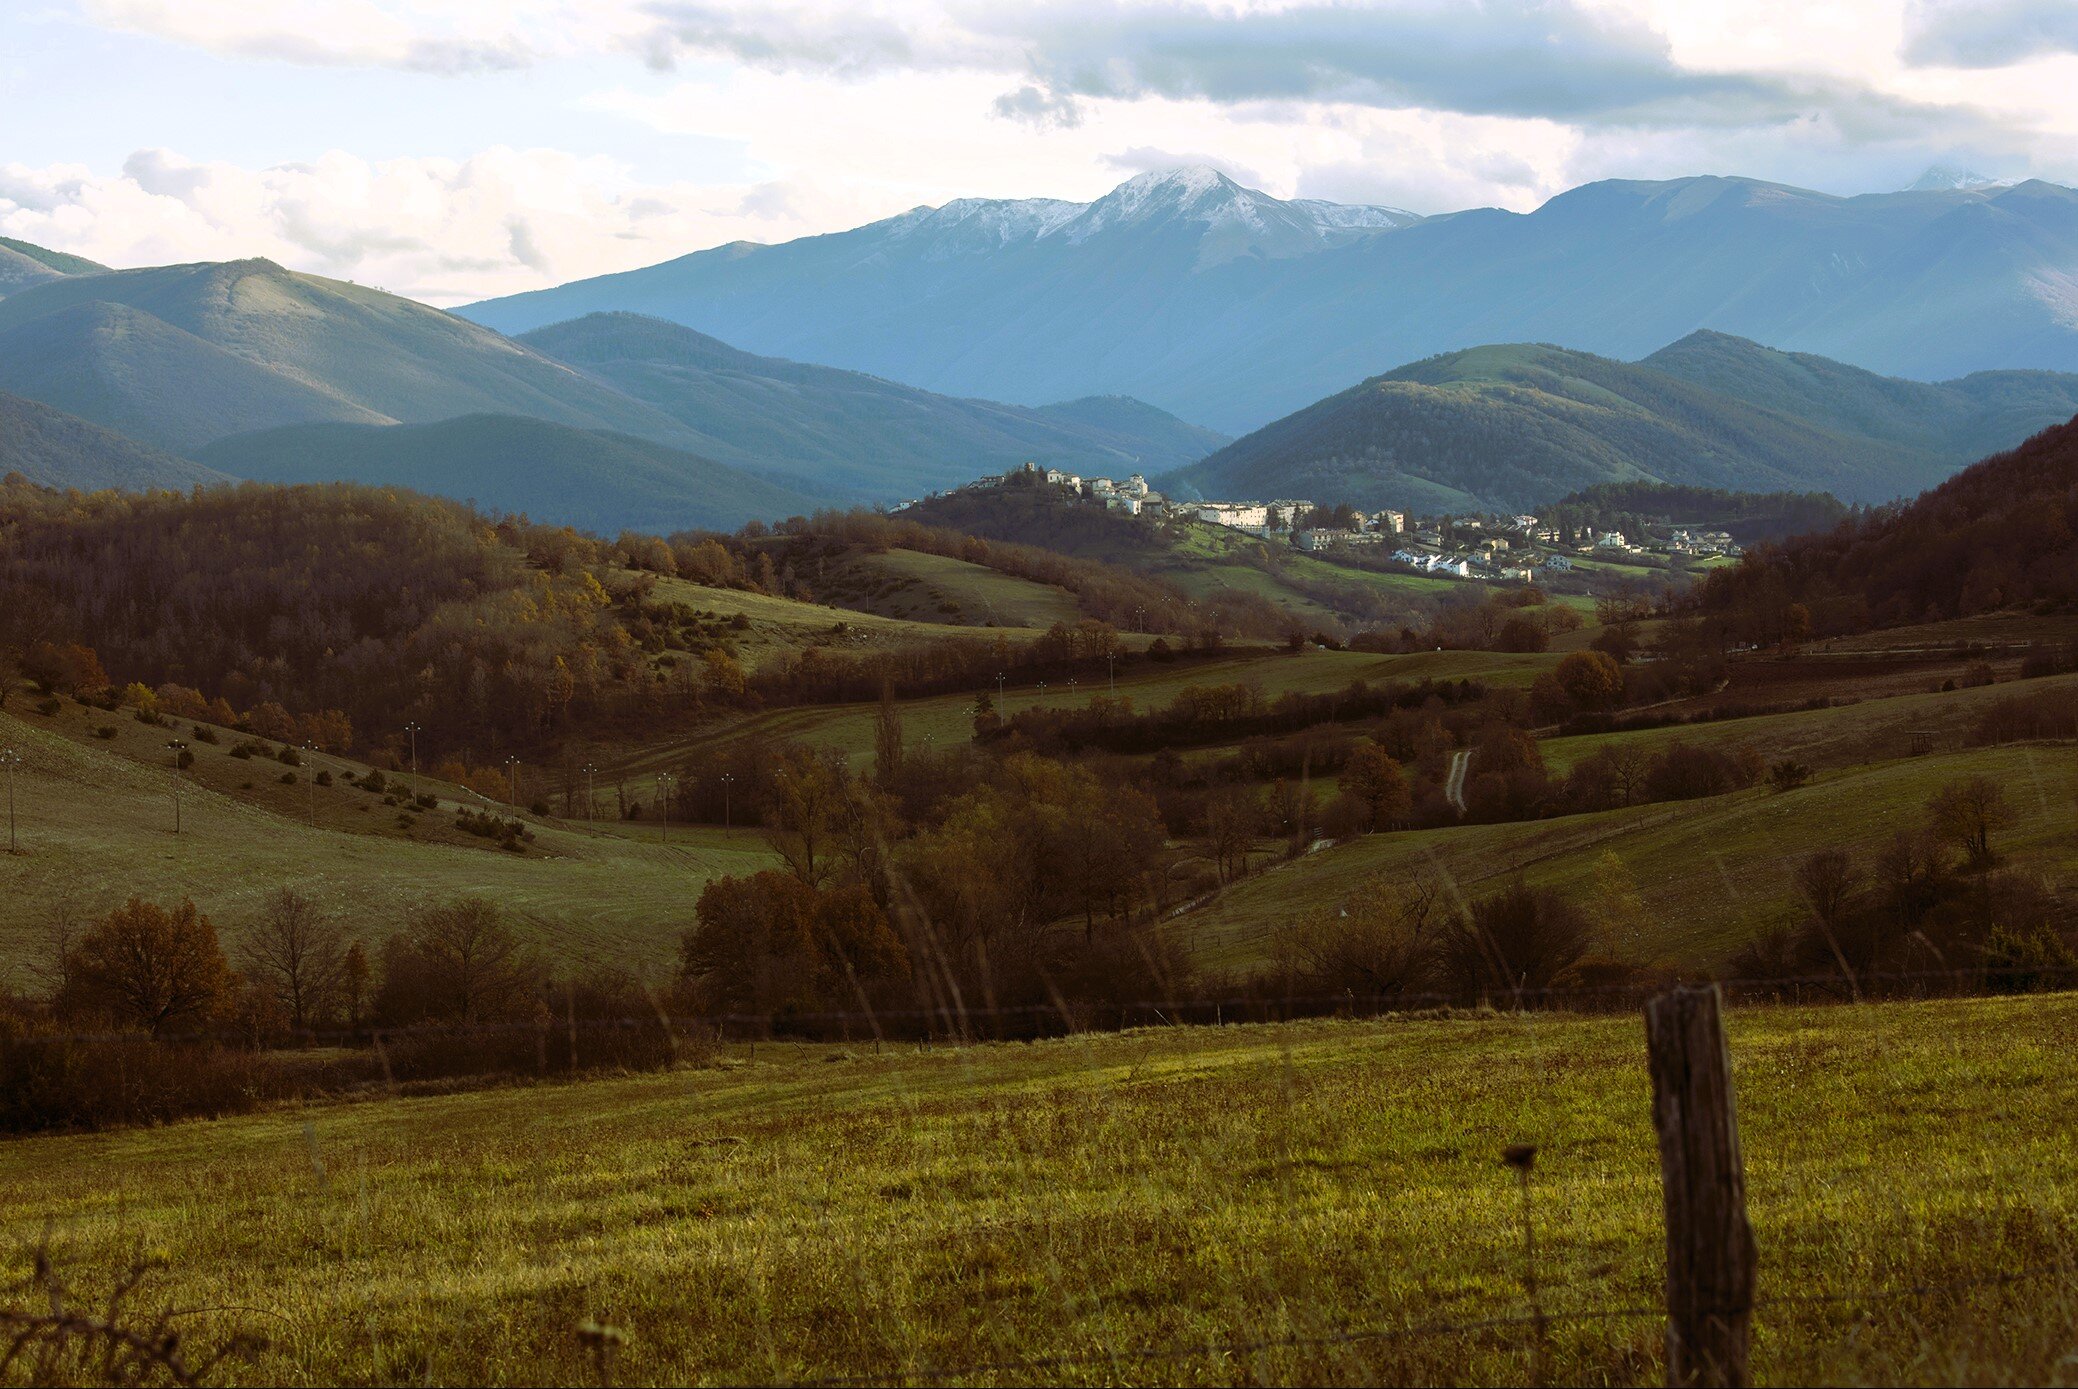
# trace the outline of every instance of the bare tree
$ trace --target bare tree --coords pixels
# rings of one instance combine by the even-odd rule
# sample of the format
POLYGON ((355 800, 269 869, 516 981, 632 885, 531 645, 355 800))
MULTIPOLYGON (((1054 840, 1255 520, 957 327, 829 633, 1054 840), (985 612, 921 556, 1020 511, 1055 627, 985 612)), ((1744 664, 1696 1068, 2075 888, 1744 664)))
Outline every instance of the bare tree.
POLYGON ((1940 838, 1962 849, 1974 866, 1986 866, 1995 860, 1989 840, 1993 832, 2009 827, 2015 819, 1998 782, 1980 774, 1956 781, 1942 788, 1927 803, 1930 828, 1940 838))
POLYGON ((245 970, 280 1002, 295 1029, 300 1031, 332 1009, 338 1001, 347 942, 340 924, 323 916, 313 901, 285 886, 268 897, 260 915, 239 941, 238 957, 245 970))

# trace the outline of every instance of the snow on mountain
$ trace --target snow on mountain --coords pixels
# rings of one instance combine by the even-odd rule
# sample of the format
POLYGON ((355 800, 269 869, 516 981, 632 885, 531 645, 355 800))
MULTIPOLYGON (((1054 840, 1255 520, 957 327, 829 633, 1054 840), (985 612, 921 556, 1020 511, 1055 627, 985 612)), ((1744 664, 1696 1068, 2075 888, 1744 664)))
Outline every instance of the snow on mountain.
POLYGON ((1979 190, 1990 190, 2012 186, 2012 181, 1998 179, 1978 173, 1939 165, 1930 167, 1904 191, 1913 192, 1979 190))

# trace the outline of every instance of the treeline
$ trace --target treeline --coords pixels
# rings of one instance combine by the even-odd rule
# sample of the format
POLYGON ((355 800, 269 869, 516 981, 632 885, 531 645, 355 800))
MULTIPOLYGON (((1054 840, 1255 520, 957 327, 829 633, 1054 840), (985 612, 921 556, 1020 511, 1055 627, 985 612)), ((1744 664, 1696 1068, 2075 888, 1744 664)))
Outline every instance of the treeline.
POLYGON ((1558 527, 1568 540, 1582 535, 1587 528, 1622 531, 1630 536, 1647 526, 1686 525, 1726 530, 1742 545, 1828 531, 1857 514, 1830 492, 1746 492, 1646 481, 1598 483, 1538 509, 1540 521, 1558 527))
POLYGON ((251 485, 178 494, 62 493, 17 482, 0 486, 0 652, 9 667, 62 692, 85 692, 98 679, 197 692, 214 718, 277 706, 299 717, 335 709, 370 745, 416 721, 423 749, 513 744, 541 737, 642 694, 654 678, 613 608, 610 548, 568 530, 486 519, 465 506, 395 491, 345 485, 287 487, 251 485))
POLYGON ((1758 644, 1945 619, 2010 608, 2065 612, 2078 604, 2078 423, 2045 430, 2013 451, 1984 460, 1902 507, 1885 509, 1822 534, 1751 551, 1739 566, 1711 572, 1692 594, 1693 613, 1732 640, 1758 644))

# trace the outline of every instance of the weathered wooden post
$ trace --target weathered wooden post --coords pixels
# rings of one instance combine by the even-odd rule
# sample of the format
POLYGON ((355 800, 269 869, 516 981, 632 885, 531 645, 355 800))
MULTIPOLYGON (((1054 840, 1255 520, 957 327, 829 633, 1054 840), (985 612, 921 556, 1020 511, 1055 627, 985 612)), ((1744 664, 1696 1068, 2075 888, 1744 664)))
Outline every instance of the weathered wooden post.
POLYGON ((1748 1217, 1720 989, 1715 984, 1702 988, 1678 988, 1647 1002, 1646 1027, 1663 1182, 1666 1230, 1667 1382, 1670 1386, 1747 1386, 1749 1337, 1756 1276, 1756 1250, 1748 1217))

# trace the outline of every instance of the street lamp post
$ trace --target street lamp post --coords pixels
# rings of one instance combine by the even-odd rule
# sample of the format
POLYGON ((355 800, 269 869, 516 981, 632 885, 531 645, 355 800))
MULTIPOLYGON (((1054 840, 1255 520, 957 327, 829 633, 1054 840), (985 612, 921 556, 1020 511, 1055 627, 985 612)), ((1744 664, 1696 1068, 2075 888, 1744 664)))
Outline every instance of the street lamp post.
POLYGON ((595 798, 593 786, 593 779, 596 768, 594 764, 587 762, 582 769, 586 779, 587 795, 587 822, 591 823, 595 817, 595 798))
POLYGON ((315 796, 316 782, 315 778, 316 768, 315 762, 316 750, 312 743, 306 742, 303 746, 306 761, 305 774, 307 793, 309 822, 311 827, 315 828, 315 796))
POLYGON ((15 771, 23 760, 18 751, 11 747, 0 749, 0 766, 6 770, 10 841, 10 855, 19 853, 16 835, 15 800, 15 771))
POLYGON ((723 773, 720 779, 724 791, 725 807, 725 829, 732 828, 732 808, 731 795, 734 778, 731 773, 723 773))
POLYGON ((661 820, 661 841, 668 846, 668 832, 671 789, 676 779, 669 773, 659 773, 656 779, 661 820))
POLYGON ((410 744, 411 791, 415 802, 418 795, 418 767, 416 755, 416 733, 420 730, 420 726, 414 720, 405 725, 410 744))
POLYGON ((509 756, 506 760, 508 771, 508 782, 509 806, 515 818, 519 815, 517 796, 517 770, 520 760, 515 756, 509 756))
POLYGON ((1116 652, 1107 652, 1107 669, 1111 696, 1115 697, 1116 693, 1115 672, 1116 652))

